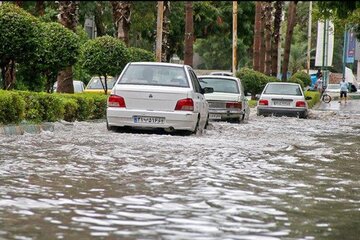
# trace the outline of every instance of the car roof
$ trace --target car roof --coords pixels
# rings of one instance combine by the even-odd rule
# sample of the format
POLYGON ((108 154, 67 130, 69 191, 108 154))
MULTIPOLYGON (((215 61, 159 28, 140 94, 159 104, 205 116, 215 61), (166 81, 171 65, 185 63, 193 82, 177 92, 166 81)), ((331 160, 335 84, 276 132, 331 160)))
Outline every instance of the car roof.
POLYGON ((172 63, 158 62, 130 62, 131 65, 154 65, 161 66, 165 66, 182 67, 187 66, 189 65, 181 64, 172 63))
POLYGON ((224 79, 239 80, 239 78, 231 76, 215 75, 201 75, 196 77, 201 78, 209 78, 224 79))

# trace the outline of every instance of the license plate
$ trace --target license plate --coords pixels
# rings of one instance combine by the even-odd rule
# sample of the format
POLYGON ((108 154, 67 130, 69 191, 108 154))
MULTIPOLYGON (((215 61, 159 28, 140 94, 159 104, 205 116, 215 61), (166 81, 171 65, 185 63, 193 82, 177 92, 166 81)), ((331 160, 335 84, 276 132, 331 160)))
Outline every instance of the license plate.
POLYGON ((289 101, 274 101, 276 100, 273 101, 274 105, 283 106, 290 106, 291 102, 289 101))
POLYGON ((159 117, 143 116, 135 116, 133 117, 134 123, 147 123, 160 124, 164 124, 165 120, 165 118, 163 117, 159 117))
POLYGON ((209 119, 221 119, 221 115, 219 114, 209 114, 209 119))

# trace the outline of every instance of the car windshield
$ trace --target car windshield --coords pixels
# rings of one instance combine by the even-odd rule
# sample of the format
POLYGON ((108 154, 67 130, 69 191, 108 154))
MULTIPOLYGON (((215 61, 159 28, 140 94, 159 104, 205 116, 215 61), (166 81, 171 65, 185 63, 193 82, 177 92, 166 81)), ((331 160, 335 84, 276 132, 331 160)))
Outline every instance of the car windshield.
POLYGON ((232 79, 228 79, 208 78, 200 78, 200 84, 202 88, 208 87, 212 87, 214 90, 214 92, 235 93, 238 94, 239 92, 237 81, 232 79))
POLYGON ((268 84, 264 92, 264 94, 283 95, 291 95, 302 96, 302 93, 300 88, 298 85, 288 84, 268 84))
POLYGON ((130 65, 126 70, 120 80, 118 84, 123 84, 146 85, 165 86, 182 87, 189 87, 188 81, 186 77, 184 69, 182 67, 172 66, 148 65, 130 65))
MULTIPOLYGON (((87 87, 87 89, 103 89, 103 87, 102 82, 104 85, 105 79, 104 77, 101 77, 101 83, 99 77, 93 77, 90 81, 87 87)), ((108 89, 112 89, 116 81, 116 79, 112 77, 107 77, 107 85, 108 89)))

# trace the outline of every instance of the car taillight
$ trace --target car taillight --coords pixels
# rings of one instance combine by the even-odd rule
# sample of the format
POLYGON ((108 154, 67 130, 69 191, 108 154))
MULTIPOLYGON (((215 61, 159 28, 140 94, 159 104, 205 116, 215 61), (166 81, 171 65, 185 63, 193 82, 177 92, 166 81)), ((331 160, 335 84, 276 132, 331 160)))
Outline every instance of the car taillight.
POLYGON ((176 105, 175 110, 186 111, 193 111, 194 109, 194 104, 192 99, 191 98, 188 98, 184 99, 178 100, 176 105))
POLYGON ((306 103, 303 101, 297 101, 296 103, 296 107, 306 107, 306 103))
POLYGON ((268 100, 262 99, 260 100, 259 101, 259 105, 268 105, 268 100))
POLYGON ((237 108, 241 109, 242 107, 242 103, 240 102, 227 102, 226 104, 226 108, 237 108))
POLYGON ((108 107, 116 107, 125 108, 126 106, 124 98, 120 96, 114 95, 110 95, 108 99, 108 107))

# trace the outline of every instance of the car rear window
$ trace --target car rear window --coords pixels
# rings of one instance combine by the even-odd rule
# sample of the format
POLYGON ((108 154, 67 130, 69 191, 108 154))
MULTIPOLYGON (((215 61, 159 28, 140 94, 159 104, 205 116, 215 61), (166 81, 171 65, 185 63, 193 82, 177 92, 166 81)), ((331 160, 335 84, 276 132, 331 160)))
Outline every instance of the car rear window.
POLYGON ((282 84, 268 84, 264 92, 264 94, 283 95, 291 95, 302 96, 302 93, 300 88, 298 85, 282 84))
POLYGON ((238 94, 239 92, 238 84, 236 80, 231 79, 227 79, 209 78, 200 78, 200 84, 202 88, 208 87, 212 87, 214 90, 214 92, 235 93, 238 94))
POLYGON ((144 65, 130 65, 125 72, 117 84, 123 84, 146 85, 164 86, 181 87, 189 87, 189 84, 185 74, 185 70, 181 67, 171 66, 166 66, 144 65))
MULTIPOLYGON (((89 89, 103 89, 103 85, 105 81, 105 78, 103 77, 101 77, 101 83, 99 77, 93 77, 90 81, 86 88, 89 89)), ((112 77, 107 77, 107 85, 108 89, 112 89, 116 81, 116 79, 112 77)))

